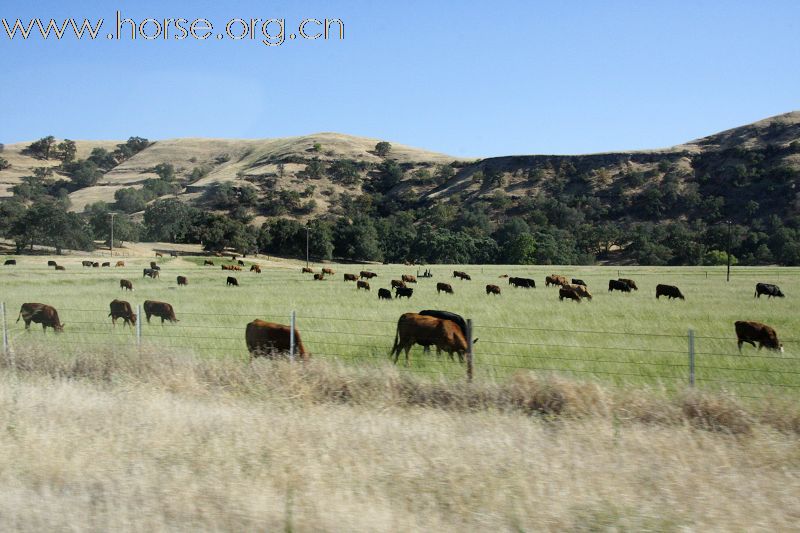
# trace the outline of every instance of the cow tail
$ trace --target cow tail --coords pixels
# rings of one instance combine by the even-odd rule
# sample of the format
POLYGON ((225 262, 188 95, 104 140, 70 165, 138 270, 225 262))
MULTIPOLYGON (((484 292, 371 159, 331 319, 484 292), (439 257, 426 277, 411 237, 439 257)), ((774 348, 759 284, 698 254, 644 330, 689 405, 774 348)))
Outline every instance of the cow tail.
POLYGON ((17 319, 15 323, 18 323, 21 317, 22 313, 21 309, 17 319))
POLYGON ((390 353, 390 358, 397 350, 399 354, 399 323, 398 326, 396 330, 396 334, 394 344, 390 353))

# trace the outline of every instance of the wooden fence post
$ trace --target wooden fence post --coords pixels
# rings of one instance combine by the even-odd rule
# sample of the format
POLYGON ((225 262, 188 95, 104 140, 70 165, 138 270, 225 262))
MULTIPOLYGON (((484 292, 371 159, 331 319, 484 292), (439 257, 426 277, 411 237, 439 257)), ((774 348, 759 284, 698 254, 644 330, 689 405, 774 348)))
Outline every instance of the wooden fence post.
POLYGON ((3 353, 5 357, 9 360, 10 366, 14 366, 13 362, 10 358, 10 349, 9 342, 7 321, 6 316, 6 306, 4 301, 0 305, 0 314, 2 314, 3 340, 3 353))
POLYGON ((689 383, 690 387, 694 387, 695 383, 695 345, 694 330, 689 328, 688 333, 688 344, 689 366, 689 383))
POLYGON ((295 333, 296 315, 296 311, 292 309, 290 320, 290 351, 289 353, 290 361, 294 361, 295 357, 295 333))
POLYGON ((467 373, 467 381, 472 383, 473 377, 473 326, 472 319, 467 319, 467 351, 466 355, 467 373))

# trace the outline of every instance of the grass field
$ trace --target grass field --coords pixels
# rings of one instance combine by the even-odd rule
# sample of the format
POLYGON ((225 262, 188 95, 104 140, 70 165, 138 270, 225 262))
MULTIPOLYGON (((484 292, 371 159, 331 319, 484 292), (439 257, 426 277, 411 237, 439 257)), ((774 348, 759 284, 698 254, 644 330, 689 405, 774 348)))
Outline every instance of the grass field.
MULTIPOLYGON (((668 388, 683 388, 688 381, 688 329, 696 331, 696 379, 699 387, 732 389, 746 396, 800 394, 800 309, 794 300, 800 292, 800 270, 785 268, 735 268, 730 282, 725 281, 725 268, 579 267, 432 266, 433 279, 419 279, 413 298, 379 302, 376 291, 404 273, 417 274, 417 267, 394 265, 329 265, 337 274, 322 282, 300 272, 300 263, 264 268, 260 275, 246 271, 231 273, 216 267, 202 266, 203 257, 160 258, 161 280, 142 279, 142 270, 151 259, 126 259, 126 268, 81 268, 79 258, 54 258, 68 269, 61 273, 45 266, 48 257, 17 257, 18 265, 0 267, 0 300, 6 303, 11 347, 48 344, 67 354, 74 349, 116 350, 135 345, 135 334, 126 327, 111 328, 107 304, 116 297, 135 305, 150 299, 172 303, 180 323, 161 325, 158 320, 142 326, 142 345, 212 357, 245 358, 244 327, 254 317, 288 324, 293 309, 306 348, 316 357, 342 360, 362 365, 385 362, 393 342, 397 318, 404 312, 443 308, 474 320, 476 380, 501 379, 522 369, 560 372, 613 383, 654 384, 668 388), (743 356, 737 350, 732 322, 745 319, 761 321, 777 329, 786 353, 760 352, 745 344, 743 356), (66 326, 64 335, 44 334, 35 323, 30 334, 24 333, 23 322, 14 323, 22 302, 40 302, 55 306, 66 326), (595 298, 590 302, 558 301, 558 289, 544 286, 544 277, 552 273, 585 279, 595 298), (342 281, 343 272, 357 273, 365 268, 379 273, 368 293, 342 281), (777 283, 788 297, 782 299, 752 298, 757 281, 777 283), (621 276, 635 279, 640 291, 627 294, 606 292, 608 280, 621 276), (656 283, 679 285, 687 300, 654 299, 656 283), (501 274, 536 278, 537 289, 514 289, 501 274), (436 281, 450 282, 456 294, 436 294, 436 281), (132 293, 120 291, 118 279, 131 279, 136 290, 132 293), (485 295, 486 283, 501 285, 502 296, 485 295), (472 274, 472 282, 452 278, 453 268, 472 274), (224 281, 229 274, 238 277, 240 288, 227 288, 224 281), (189 287, 176 288, 175 276, 188 276, 189 287)), ((416 348, 411 352, 411 371, 463 378, 464 367, 416 348)))

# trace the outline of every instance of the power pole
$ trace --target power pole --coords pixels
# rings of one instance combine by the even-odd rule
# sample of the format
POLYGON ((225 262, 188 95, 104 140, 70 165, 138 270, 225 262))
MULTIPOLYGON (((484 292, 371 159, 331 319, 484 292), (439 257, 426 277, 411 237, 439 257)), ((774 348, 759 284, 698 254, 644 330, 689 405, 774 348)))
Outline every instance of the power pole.
POLYGON ((729 282, 730 280, 731 258, 731 253, 732 231, 732 221, 728 220, 726 222, 728 226, 727 252, 727 276, 726 281, 729 282))
POLYGON ((110 250, 110 254, 112 258, 113 256, 114 234, 114 216, 117 214, 112 212, 113 213, 109 213, 111 217, 111 229, 110 250))
POLYGON ((307 224, 305 228, 306 232, 306 267, 309 267, 309 228, 307 224))

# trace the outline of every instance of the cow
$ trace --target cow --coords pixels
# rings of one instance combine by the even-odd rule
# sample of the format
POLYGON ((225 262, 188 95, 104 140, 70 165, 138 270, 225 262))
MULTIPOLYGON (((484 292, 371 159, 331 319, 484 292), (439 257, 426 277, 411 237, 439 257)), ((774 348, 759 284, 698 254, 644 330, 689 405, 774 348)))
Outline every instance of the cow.
POLYGON ((385 288, 380 288, 378 292, 378 296, 379 300, 384 299, 391 300, 392 296, 390 290, 385 288))
POLYGON ((65 267, 61 265, 56 265, 55 268, 55 270, 60 271, 65 271, 65 267))
POLYGON ((229 270, 236 271, 241 271, 242 269, 242 268, 236 265, 231 265, 229 269, 229 270))
POLYGON ((92 265, 93 268, 100 268, 100 263, 98 262, 93 262, 92 265))
POLYGON ((346 282, 349 281, 357 281, 357 276, 354 274, 350 274, 346 273, 343 275, 345 283, 346 282))
POLYGON ((56 309, 50 305, 38 303, 24 303, 21 307, 19 315, 16 321, 18 323, 21 317, 25 324, 25 329, 29 330, 31 322, 42 324, 43 330, 46 334, 47 327, 51 327, 56 333, 62 333, 65 324, 61 323, 56 309))
POLYGON ((564 276, 552 274, 553 275, 546 276, 546 287, 552 286, 562 286, 568 284, 564 276))
POLYGON ((389 357, 394 356, 394 361, 396 365, 401 351, 405 350, 405 364, 409 366, 409 352, 412 346, 418 343, 424 346, 436 345, 438 351, 446 351, 452 360, 453 352, 457 353, 460 361, 464 361, 464 355, 468 349, 468 344, 462 329, 454 321, 433 316, 411 313, 404 313, 398 320, 395 340, 389 357))
POLYGON ((410 299, 413 293, 413 288, 401 287, 396 287, 395 290, 395 298, 406 297, 410 299))
POLYGON ((157 263, 152 261, 150 263, 150 268, 154 270, 158 270, 159 269, 157 263))
POLYGON ((528 278, 513 277, 509 277, 509 284, 515 287, 530 288, 536 288, 535 280, 528 278))
POLYGON ((313 269, 312 269, 308 267, 303 267, 302 269, 302 273, 314 273, 313 269))
POLYGON ((754 297, 759 297, 763 294, 767 294, 768 298, 774 297, 778 297, 783 298, 785 296, 777 285, 764 283, 757 283, 755 289, 754 297))
POLYGON ((746 342, 755 347, 757 341, 759 351, 763 347, 773 350, 777 350, 783 352, 783 345, 779 342, 776 331, 773 328, 762 323, 751 321, 735 321, 735 330, 737 337, 737 343, 740 354, 742 350, 742 344, 746 342))
POLYGON ((619 280, 609 280, 608 287, 608 292, 612 292, 615 290, 623 292, 630 292, 631 288, 626 282, 619 280))
POLYGON ((160 271, 152 269, 147 268, 143 269, 143 278, 148 276, 152 279, 158 278, 159 276, 159 272, 160 271))
POLYGON ((656 288, 656 299, 663 295, 671 299, 678 298, 682 300, 685 299, 678 287, 669 285, 662 284, 658 284, 656 288))
POLYGON ((163 254, 159 252, 155 252, 155 257, 163 257, 163 254))
POLYGON ((368 271, 361 271, 359 275, 360 278, 365 279, 371 279, 378 276, 376 275, 378 274, 368 271))
POLYGON ((125 267, 125 262, 120 260, 121 261, 117 261, 115 265, 115 269, 117 267, 125 267))
MULTIPOLYGON (((420 315, 431 316, 446 320, 450 320, 457 324, 467 339, 467 322, 462 316, 452 312, 439 310, 424 310, 419 312, 420 315)), ((476 338, 473 342, 477 342, 476 338)))
POLYGON ((225 271, 232 270, 232 266, 226 265, 222 264, 224 265, 221 265, 221 270, 225 271))
POLYGON ((251 265, 250 271, 259 274, 261 273, 261 269, 260 266, 253 264, 255 265, 251 265))
POLYGON ((132 282, 126 279, 121 279, 119 283, 121 289, 131 291, 135 290, 133 288, 132 282))
POLYGON ((234 286, 238 287, 238 281, 235 277, 229 276, 228 275, 226 282, 226 286, 234 286))
POLYGON ((7 259, 4 263, 5 266, 12 266, 17 264, 15 259, 7 259))
POLYGON ((572 278, 571 281, 572 285, 578 285, 586 287, 587 285, 583 280, 576 278, 572 278))
MULTIPOLYGON (((291 326, 256 319, 247 324, 245 338, 248 350, 252 358, 259 357, 272 357, 278 352, 289 352, 291 348, 291 326)), ((294 332, 295 349, 300 359, 304 361, 308 360, 310 355, 305 349, 296 326, 294 332)))
POLYGON ((170 251, 170 257, 177 258, 178 256, 178 252, 176 251, 170 251))
POLYGON ((334 275, 335 273, 333 269, 329 268, 323 268, 322 271, 323 274, 330 275, 334 275))
POLYGON ((83 267, 92 267, 93 263, 94 262, 87 260, 85 260, 81 262, 81 263, 83 267))
POLYGON ((137 317, 132 308, 129 302, 116 299, 110 302, 110 311, 109 315, 112 319, 112 323, 115 328, 117 318, 123 318, 124 322, 123 325, 135 326, 136 324, 137 317))
POLYGON ((146 300, 143 304, 143 308, 149 325, 151 316, 155 316, 160 318, 163 326, 164 321, 166 320, 174 323, 179 321, 176 317, 172 306, 168 303, 156 301, 146 300))
POLYGON ((634 280, 625 278, 619 278, 618 281, 620 281, 624 282, 633 290, 638 291, 638 288, 634 280))
POLYGON ((230 257, 231 260, 233 261, 237 260, 237 255, 233 254, 231 254, 230 257))
POLYGON ((322 273, 315 273, 313 277, 314 280, 324 280, 324 274, 322 273))
POLYGON ((437 293, 438 294, 444 292, 450 294, 454 294, 453 290, 451 285, 443 282, 437 282, 437 287, 436 285, 437 293))
POLYGON ((580 303, 581 297, 575 289, 568 285, 559 287, 559 300, 562 301, 566 298, 571 299, 580 303))
POLYGON ((188 279, 184 276, 179 275, 176 279, 178 287, 179 286, 188 286, 188 279))
POLYGON ((48 260, 47 262, 47 266, 50 267, 50 266, 54 267, 58 265, 57 264, 56 261, 52 260, 48 260))
POLYGON ((507 274, 502 274, 504 275, 500 275, 499 278, 509 278, 509 275, 507 274))
POLYGON ((463 280, 471 280, 470 276, 464 272, 460 271, 453 271, 453 277, 457 277, 463 280))
POLYGON ((417 283, 416 277, 413 275, 402 274, 401 278, 404 283, 417 283))
POLYGON ((101 265, 101 267, 109 267, 111 266, 110 262, 103 262, 101 265))
POLYGON ((239 260, 237 261, 238 265, 243 267, 246 266, 244 261, 243 260, 239 260))
POLYGON ((215 264, 213 261, 209 260, 204 260, 203 266, 215 266, 215 264))
POLYGON ((357 280, 357 290, 362 288, 368 291, 371 291, 370 287, 369 282, 361 280, 357 280))
POLYGON ((588 289, 585 285, 568 285, 568 287, 574 290, 581 298, 585 298, 590 301, 592 300, 592 296, 588 289))
POLYGON ((501 290, 499 286, 492 284, 487 284, 486 287, 486 293, 487 295, 492 294, 500 295, 501 294, 501 290))
POLYGON ((403 281, 399 280, 391 280, 391 288, 394 289, 398 287, 406 287, 405 283, 403 281))

